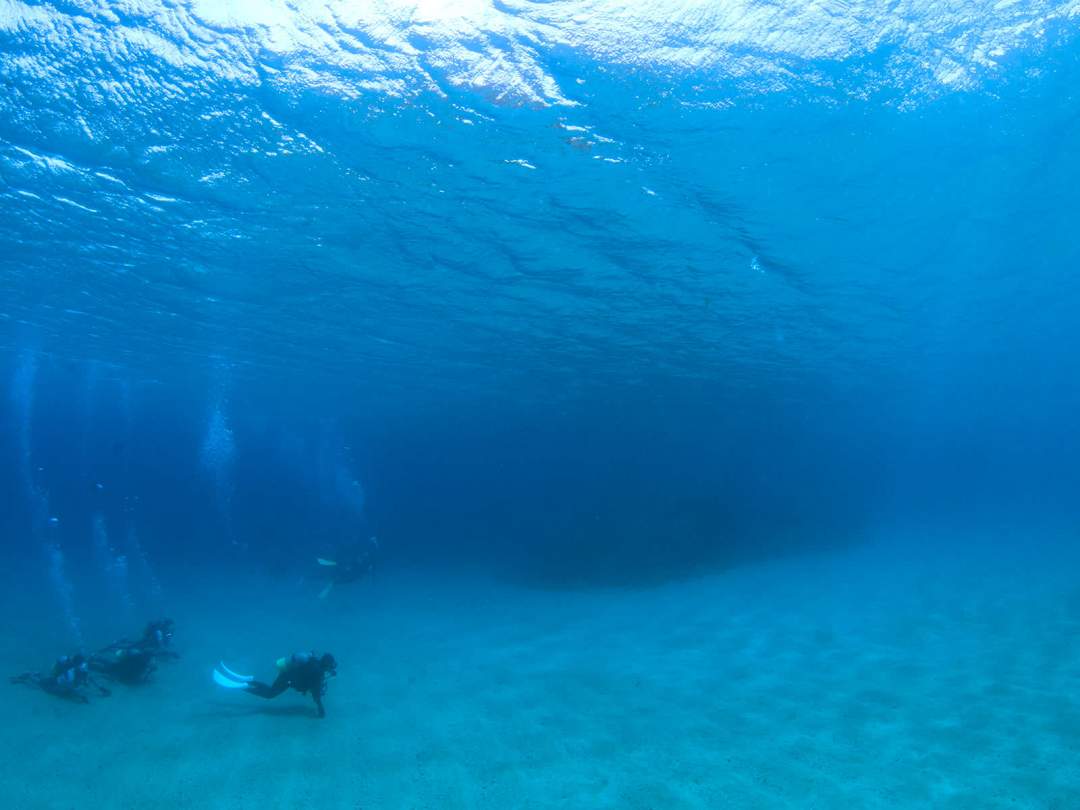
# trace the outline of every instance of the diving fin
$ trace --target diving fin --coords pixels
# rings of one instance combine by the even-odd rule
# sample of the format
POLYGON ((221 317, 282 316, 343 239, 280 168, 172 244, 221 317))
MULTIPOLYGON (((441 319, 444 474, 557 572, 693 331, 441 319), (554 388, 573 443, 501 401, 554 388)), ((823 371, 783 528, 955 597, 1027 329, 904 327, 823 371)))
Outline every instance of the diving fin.
POLYGON ((219 662, 218 669, 222 671, 229 678, 236 681, 249 682, 254 680, 254 676, 246 675, 241 675, 233 671, 222 662, 219 662))
POLYGON ((318 565, 331 567, 335 567, 339 564, 336 561, 323 558, 317 558, 318 565))
POLYGON ((326 585, 319 594, 318 597, 321 600, 325 599, 333 589, 334 583, 332 582, 326 585))
POLYGON ((216 669, 213 672, 213 680, 220 686, 230 689, 246 689, 250 684, 246 681, 236 681, 229 678, 216 669))

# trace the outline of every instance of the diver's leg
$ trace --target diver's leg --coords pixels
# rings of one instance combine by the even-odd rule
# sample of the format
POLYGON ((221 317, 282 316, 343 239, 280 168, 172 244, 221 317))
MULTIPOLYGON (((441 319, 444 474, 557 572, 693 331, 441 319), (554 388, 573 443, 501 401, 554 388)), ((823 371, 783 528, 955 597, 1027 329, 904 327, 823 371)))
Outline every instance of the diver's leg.
POLYGON ((325 710, 323 705, 321 696, 317 692, 313 692, 312 695, 317 708, 318 717, 323 718, 325 717, 325 710))
POLYGON ((270 699, 278 696, 288 689, 289 685, 289 681, 286 673, 281 673, 271 686, 264 683, 256 681, 249 682, 246 689, 249 693, 262 698, 270 699))

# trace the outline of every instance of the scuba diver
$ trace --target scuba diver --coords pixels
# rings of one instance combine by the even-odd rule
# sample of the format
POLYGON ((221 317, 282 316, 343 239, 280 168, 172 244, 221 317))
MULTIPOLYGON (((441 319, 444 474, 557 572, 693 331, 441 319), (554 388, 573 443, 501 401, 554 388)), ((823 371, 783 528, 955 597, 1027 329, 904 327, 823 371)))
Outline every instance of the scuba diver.
POLYGON ((281 658, 276 663, 279 673, 271 686, 255 680, 253 676, 239 675, 228 668, 223 662, 214 670, 213 677, 215 682, 223 687, 231 689, 242 689, 250 694, 268 699, 278 696, 291 687, 302 694, 310 693, 316 705, 318 717, 323 718, 325 714, 322 698, 326 691, 327 678, 336 676, 336 660, 328 652, 319 657, 313 652, 304 652, 281 658))
POLYGON ((372 573, 376 555, 379 549, 378 539, 372 535, 367 541, 359 541, 340 547, 333 558, 317 557, 317 562, 322 568, 329 580, 319 595, 319 599, 325 599, 337 584, 345 584, 355 582, 372 573))
POLYGON ((91 656, 88 663, 92 670, 112 680, 129 684, 141 683, 148 680, 156 666, 151 652, 138 646, 118 643, 91 656))
POLYGON ((37 672, 28 672, 10 678, 11 684, 25 684, 36 686, 49 694, 82 703, 89 703, 89 699, 83 690, 89 687, 95 687, 101 696, 110 696, 110 691, 92 679, 86 658, 80 654, 72 656, 61 656, 55 663, 51 672, 47 675, 37 672))
POLYGON ((171 619, 165 618, 149 622, 143 632, 142 636, 135 642, 130 641, 125 637, 102 649, 99 654, 114 651, 120 649, 137 649, 143 651, 152 658, 180 658, 179 654, 170 649, 175 630, 175 622, 171 619))
POLYGON ((102 649, 89 658, 89 667, 113 680, 130 684, 145 682, 156 668, 156 658, 179 658, 178 654, 169 649, 174 631, 174 622, 170 619, 160 619, 148 623, 141 638, 134 642, 122 639, 102 649))

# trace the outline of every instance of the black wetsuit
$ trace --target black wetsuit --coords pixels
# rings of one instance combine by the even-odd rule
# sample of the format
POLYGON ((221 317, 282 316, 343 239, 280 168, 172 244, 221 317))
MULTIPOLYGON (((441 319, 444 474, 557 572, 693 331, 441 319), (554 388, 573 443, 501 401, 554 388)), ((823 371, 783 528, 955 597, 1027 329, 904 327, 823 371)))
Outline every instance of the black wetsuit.
POLYGON ((175 658, 180 657, 168 648, 173 634, 173 620, 166 619, 152 622, 148 624, 141 639, 133 643, 123 638, 94 654, 89 661, 90 668, 115 680, 127 683, 145 682, 156 668, 155 659, 162 658, 175 658))
POLYGON ((156 667, 152 652, 137 645, 115 645, 92 656, 89 662, 92 669, 114 680, 129 683, 139 683, 147 680, 156 667))
POLYGON ((269 685, 258 681, 248 682, 247 690, 250 694, 267 699, 273 698, 292 688, 303 694, 310 693, 316 705, 319 717, 325 717, 325 710, 321 699, 326 691, 326 679, 328 672, 323 660, 313 654, 301 654, 292 656, 283 668, 273 683, 269 685))

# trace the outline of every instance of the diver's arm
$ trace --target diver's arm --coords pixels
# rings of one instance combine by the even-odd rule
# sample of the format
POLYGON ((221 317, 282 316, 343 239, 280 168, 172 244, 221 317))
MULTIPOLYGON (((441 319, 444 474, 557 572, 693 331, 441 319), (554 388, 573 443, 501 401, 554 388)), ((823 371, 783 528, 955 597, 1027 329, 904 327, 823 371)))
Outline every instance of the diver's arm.
POLYGON ((322 700, 327 688, 327 675, 314 658, 309 662, 313 665, 311 674, 313 685, 310 691, 317 708, 317 713, 319 718, 325 718, 325 709, 322 700))
POLYGON ((112 691, 102 685, 97 680, 87 676, 86 682, 87 684, 96 688, 101 696, 110 696, 112 691))

